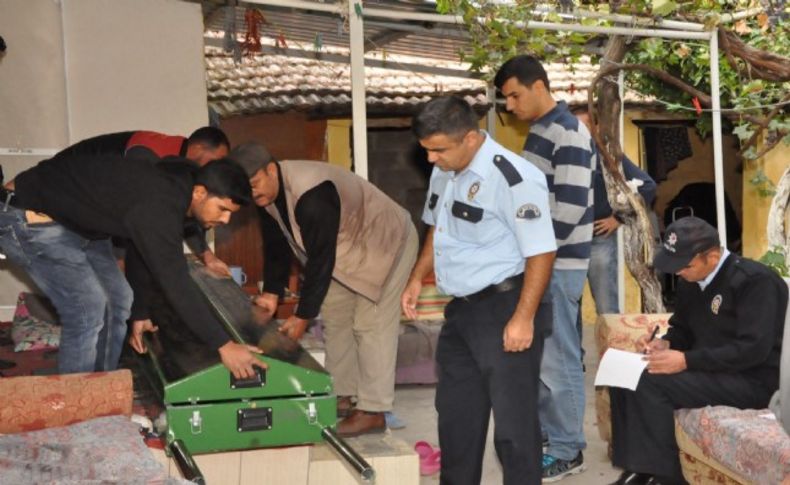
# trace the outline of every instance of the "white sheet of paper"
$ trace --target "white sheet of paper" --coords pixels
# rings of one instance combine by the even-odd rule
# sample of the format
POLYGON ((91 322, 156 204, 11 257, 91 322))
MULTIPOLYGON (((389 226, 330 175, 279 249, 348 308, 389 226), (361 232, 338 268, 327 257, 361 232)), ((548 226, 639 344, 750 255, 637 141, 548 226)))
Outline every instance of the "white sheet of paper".
POLYGON ((596 386, 607 386, 624 388, 635 390, 637 386, 642 373, 647 366, 647 362, 643 360, 644 354, 609 348, 605 353, 600 361, 594 384, 596 386))

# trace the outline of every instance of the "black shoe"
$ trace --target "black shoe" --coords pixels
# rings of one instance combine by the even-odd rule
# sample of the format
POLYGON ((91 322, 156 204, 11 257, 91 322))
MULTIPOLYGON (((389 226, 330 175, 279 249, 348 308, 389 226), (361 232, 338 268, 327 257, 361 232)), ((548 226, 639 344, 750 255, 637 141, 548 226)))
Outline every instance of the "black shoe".
POLYGON ((571 460, 567 460, 559 459, 551 455, 544 454, 542 461, 543 468, 542 479, 542 483, 548 483, 558 481, 567 476, 577 474, 586 470, 584 463, 583 455, 580 451, 575 458, 571 460))
POLYGON ((610 485, 647 485, 648 483, 652 483, 653 477, 648 474, 638 473, 625 470, 620 476, 617 481, 614 482, 610 485))
POLYGON ((0 369, 9 369, 15 367, 16 367, 16 363, 9 361, 0 359, 0 369))

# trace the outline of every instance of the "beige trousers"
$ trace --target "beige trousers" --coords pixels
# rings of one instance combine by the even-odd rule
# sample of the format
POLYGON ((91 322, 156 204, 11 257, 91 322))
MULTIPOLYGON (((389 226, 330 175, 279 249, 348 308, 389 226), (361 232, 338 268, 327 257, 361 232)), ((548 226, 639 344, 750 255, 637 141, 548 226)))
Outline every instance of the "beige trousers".
POLYGON ((321 308, 326 348, 326 368, 333 377, 335 393, 340 396, 357 396, 357 408, 365 411, 378 412, 391 411, 394 399, 394 382, 401 311, 400 298, 417 256, 419 242, 414 225, 409 223, 409 231, 404 249, 384 287, 380 301, 376 304, 333 280, 329 288, 321 308))

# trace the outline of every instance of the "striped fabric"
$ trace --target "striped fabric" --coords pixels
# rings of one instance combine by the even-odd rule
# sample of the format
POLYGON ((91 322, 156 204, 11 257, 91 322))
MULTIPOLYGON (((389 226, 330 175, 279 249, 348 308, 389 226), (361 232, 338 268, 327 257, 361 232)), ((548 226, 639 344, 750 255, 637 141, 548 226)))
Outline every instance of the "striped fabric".
MULTIPOLYGON (((422 288, 418 298, 416 307, 417 315, 417 320, 421 321, 426 320, 444 320, 444 308, 452 299, 452 297, 439 292, 438 288, 432 283, 425 283, 422 288)), ((405 321, 405 316, 401 318, 405 321)))
POLYGON ((546 176, 550 193, 550 204, 556 240, 558 248, 555 269, 568 270, 587 270, 589 263, 594 215, 593 208, 594 194, 591 188, 597 157, 593 142, 587 129, 569 110, 565 102, 558 102, 555 108, 532 124, 522 152, 523 157, 537 166, 546 176))

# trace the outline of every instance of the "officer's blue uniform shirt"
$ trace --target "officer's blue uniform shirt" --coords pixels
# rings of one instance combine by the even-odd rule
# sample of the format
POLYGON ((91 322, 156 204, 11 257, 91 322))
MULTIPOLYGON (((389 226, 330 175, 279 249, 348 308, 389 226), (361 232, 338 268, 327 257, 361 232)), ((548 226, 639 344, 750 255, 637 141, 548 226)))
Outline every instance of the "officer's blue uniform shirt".
POLYGON ((486 138, 470 163, 462 172, 444 172, 435 166, 431 176, 428 196, 422 218, 424 222, 433 226, 434 269, 439 290, 448 295, 465 296, 524 272, 525 258, 557 250, 549 206, 549 195, 545 175, 532 164, 495 142, 487 133, 483 132, 486 138))

